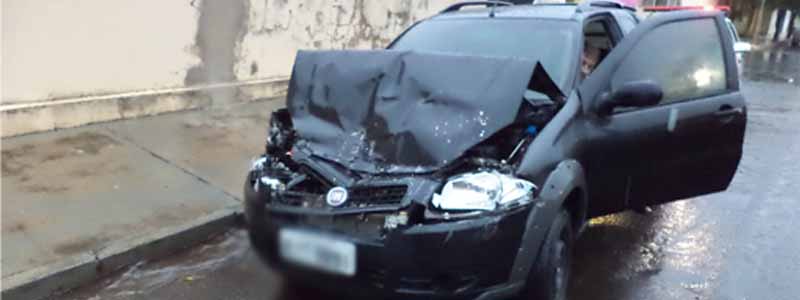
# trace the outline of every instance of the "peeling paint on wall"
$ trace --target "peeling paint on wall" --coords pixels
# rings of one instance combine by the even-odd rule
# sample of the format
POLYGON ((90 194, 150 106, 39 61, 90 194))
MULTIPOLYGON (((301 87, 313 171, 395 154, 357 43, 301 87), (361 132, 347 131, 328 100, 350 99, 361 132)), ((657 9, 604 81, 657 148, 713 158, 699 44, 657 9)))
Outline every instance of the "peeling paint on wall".
POLYGON ((359 0, 250 0, 250 11, 247 32, 242 43, 240 57, 235 70, 238 79, 261 78, 289 75, 296 51, 300 49, 366 49, 383 48, 395 37, 405 29, 417 21, 432 15, 446 6, 457 1, 451 0, 407 0, 385 1, 359 0), (252 72, 252 65, 258 65, 257 72, 252 72))
MULTIPOLYGON (((156 92, 215 83, 226 83, 279 78, 289 76, 297 49, 381 48, 414 22, 432 15, 457 0, 194 0, 171 1, 151 0, 82 0, 78 6, 71 1, 47 1, 3 0, 4 19, 2 36, 3 84, 2 104, 44 102, 97 96, 120 97, 129 92, 156 92)), ((235 89, 219 89, 209 93, 216 103, 236 100, 235 89)))

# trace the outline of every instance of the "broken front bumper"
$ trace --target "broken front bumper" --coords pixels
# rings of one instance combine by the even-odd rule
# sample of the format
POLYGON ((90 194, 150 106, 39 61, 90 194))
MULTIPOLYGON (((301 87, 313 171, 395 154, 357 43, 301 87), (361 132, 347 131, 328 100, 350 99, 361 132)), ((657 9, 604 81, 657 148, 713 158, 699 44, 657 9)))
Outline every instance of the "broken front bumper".
MULTIPOLYGON (((370 234, 349 232, 341 226, 332 226, 309 220, 314 217, 304 213, 273 209, 264 193, 257 193, 246 183, 245 188, 245 210, 251 241, 258 254, 272 266, 280 270, 292 280, 298 280, 319 288, 374 298, 377 294, 385 298, 421 298, 425 299, 438 298, 494 298, 518 291, 521 285, 511 283, 510 277, 532 206, 528 205, 496 215, 480 217, 465 220, 413 225, 388 230, 379 236, 370 234), (305 229, 328 235, 353 243, 356 247, 356 274, 352 277, 336 276, 294 265, 283 260, 278 253, 278 233, 282 228, 305 229)), ((334 219, 338 215, 332 214, 323 218, 334 219)))

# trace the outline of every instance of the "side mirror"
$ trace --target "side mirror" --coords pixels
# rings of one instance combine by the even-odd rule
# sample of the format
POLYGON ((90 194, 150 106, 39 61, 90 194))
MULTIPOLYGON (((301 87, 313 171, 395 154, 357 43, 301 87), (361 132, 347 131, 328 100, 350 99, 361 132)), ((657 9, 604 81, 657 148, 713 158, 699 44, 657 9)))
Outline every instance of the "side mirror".
POLYGON ((739 41, 740 42, 735 42, 733 48, 734 46, 734 51, 738 53, 743 52, 749 52, 752 50, 752 46, 751 44, 747 42, 743 42, 739 41))
POLYGON ((659 103, 663 96, 663 91, 661 87, 653 81, 647 80, 641 81, 632 81, 624 84, 612 93, 604 93, 600 95, 597 104, 597 115, 604 116, 610 115, 615 107, 642 107, 655 105, 659 103))

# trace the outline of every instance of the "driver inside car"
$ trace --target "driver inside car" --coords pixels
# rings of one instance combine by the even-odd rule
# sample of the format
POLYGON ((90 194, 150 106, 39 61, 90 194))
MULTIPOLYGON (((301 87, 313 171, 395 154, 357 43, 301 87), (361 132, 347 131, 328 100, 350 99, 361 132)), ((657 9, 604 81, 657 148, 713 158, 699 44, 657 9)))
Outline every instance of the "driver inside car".
POLYGON ((600 49, 591 45, 587 43, 584 43, 584 49, 582 53, 581 66, 581 79, 585 79, 595 68, 599 62, 600 56, 600 49))

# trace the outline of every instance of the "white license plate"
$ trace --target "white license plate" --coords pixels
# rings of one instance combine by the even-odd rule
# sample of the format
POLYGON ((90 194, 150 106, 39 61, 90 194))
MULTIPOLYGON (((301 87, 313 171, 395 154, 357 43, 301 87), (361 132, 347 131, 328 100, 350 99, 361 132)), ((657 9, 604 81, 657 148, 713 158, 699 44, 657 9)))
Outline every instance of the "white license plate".
POLYGON ((285 260, 299 265, 335 274, 349 276, 355 275, 356 269, 356 248, 354 244, 346 241, 323 235, 294 229, 282 229, 279 233, 279 252, 281 257, 285 260))

